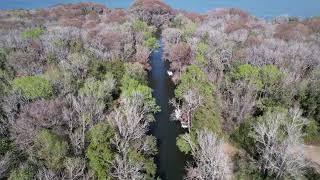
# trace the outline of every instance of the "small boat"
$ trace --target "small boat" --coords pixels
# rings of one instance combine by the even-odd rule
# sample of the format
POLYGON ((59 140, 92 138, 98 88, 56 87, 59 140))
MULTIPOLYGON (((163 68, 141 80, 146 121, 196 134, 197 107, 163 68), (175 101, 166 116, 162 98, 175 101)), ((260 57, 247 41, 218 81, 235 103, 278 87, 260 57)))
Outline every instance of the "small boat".
POLYGON ((169 76, 173 76, 173 72, 168 70, 167 73, 169 76))
POLYGON ((188 128, 189 128, 189 126, 187 122, 182 121, 181 123, 181 127, 185 129, 188 128))

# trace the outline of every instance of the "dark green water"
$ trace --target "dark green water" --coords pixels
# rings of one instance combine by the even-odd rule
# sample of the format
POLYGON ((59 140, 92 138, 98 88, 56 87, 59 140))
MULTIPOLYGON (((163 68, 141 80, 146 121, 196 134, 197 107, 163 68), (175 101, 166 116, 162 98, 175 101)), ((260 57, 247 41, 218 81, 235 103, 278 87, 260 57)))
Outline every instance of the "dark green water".
POLYGON ((157 168, 157 173, 161 178, 163 180, 179 180, 183 178, 185 162, 185 156, 178 149, 176 145, 176 137, 183 132, 178 122, 170 121, 170 114, 172 113, 173 109, 169 103, 169 101, 174 95, 174 85, 168 76, 166 72, 168 68, 168 64, 162 58, 163 51, 161 47, 153 52, 150 58, 150 62, 152 69, 149 73, 149 86, 154 90, 153 95, 156 99, 157 104, 161 107, 161 111, 155 115, 156 122, 152 125, 151 129, 151 133, 157 138, 158 148, 159 153, 156 158, 157 168))

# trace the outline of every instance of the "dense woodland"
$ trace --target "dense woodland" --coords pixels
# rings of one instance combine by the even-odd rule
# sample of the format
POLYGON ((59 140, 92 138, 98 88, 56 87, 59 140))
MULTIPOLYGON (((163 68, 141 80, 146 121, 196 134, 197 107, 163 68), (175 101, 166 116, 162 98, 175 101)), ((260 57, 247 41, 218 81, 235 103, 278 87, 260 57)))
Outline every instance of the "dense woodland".
POLYGON ((176 143, 180 150, 191 157, 185 169, 185 180, 235 179, 319 179, 320 166, 304 152, 307 146, 320 147, 320 18, 303 19, 283 17, 267 20, 258 19, 239 9, 218 9, 202 14, 174 10, 159 0, 138 0, 128 9, 110 9, 104 6, 91 3, 70 4, 35 10, 0 10, 0 172, 0 179, 22 180, 31 179, 157 179, 155 159, 157 152, 156 138, 149 134, 150 123, 154 121, 153 115, 161 110, 152 96, 152 90, 148 85, 147 73, 150 68, 148 61, 152 51, 159 47, 157 39, 162 38, 165 60, 170 62, 170 69, 173 73, 172 79, 176 85, 175 96, 170 102, 175 109, 171 118, 188 127, 186 133, 179 136, 176 143))

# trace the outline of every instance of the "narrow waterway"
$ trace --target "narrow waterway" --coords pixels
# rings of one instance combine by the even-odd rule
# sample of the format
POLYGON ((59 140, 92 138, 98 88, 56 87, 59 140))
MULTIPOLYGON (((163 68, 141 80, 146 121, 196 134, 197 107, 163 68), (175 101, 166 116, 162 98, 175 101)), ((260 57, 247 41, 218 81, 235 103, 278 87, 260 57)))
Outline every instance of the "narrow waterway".
POLYGON ((162 44, 159 40, 160 48, 154 51, 151 55, 150 62, 152 69, 149 73, 149 85, 153 90, 153 96, 155 97, 157 104, 161 107, 161 111, 155 115, 156 122, 152 124, 151 133, 157 138, 158 150, 158 155, 156 158, 157 168, 157 172, 158 176, 160 176, 162 180, 179 180, 183 178, 185 162, 185 157, 178 149, 176 145, 176 137, 184 131, 181 128, 178 123, 170 120, 170 115, 173 110, 172 106, 169 104, 169 100, 174 97, 174 84, 170 79, 167 74, 168 64, 162 58, 163 51, 162 48, 162 44))

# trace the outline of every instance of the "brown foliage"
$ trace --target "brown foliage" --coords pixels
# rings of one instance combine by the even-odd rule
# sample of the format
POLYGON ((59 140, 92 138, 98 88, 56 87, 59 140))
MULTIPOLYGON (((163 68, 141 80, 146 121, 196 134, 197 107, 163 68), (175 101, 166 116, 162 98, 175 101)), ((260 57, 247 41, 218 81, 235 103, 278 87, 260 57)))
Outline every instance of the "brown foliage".
POLYGON ((199 14, 200 13, 191 12, 180 10, 175 10, 175 14, 182 14, 189 19, 194 22, 201 22, 205 19, 205 15, 199 14))
POLYGON ((88 20, 90 21, 87 21, 83 24, 83 28, 87 29, 91 29, 96 27, 97 26, 97 22, 93 20, 88 20))
POLYGON ((247 19, 249 18, 249 14, 246 12, 240 9, 235 8, 232 8, 228 9, 228 14, 235 16, 238 16, 242 19, 247 19))
POLYGON ((133 7, 138 8, 140 8, 144 10, 155 12, 168 12, 172 11, 171 7, 164 3, 160 0, 137 0, 133 5, 133 7))
POLYGON ((86 15, 86 19, 88 20, 95 21, 99 21, 100 19, 100 18, 97 12, 93 11, 91 11, 86 15))
POLYGON ((62 114, 63 116, 62 110, 63 104, 61 99, 57 99, 55 100, 47 101, 43 100, 39 100, 29 104, 23 107, 20 114, 18 118, 9 123, 11 126, 10 131, 12 136, 17 144, 22 148, 28 148, 37 132, 43 128, 52 129, 60 134, 64 134, 63 126, 64 124, 62 120, 63 119, 62 114))
POLYGON ((276 28, 275 37, 281 39, 288 41, 291 40, 302 40, 306 37, 311 33, 309 28, 305 25, 301 23, 295 22, 293 23, 285 23, 279 24, 276 28))
POLYGON ((11 53, 8 57, 8 65, 13 69, 17 76, 28 75, 37 74, 37 73, 42 71, 43 67, 42 63, 40 62, 39 61, 34 54, 35 53, 18 51, 11 53))
POLYGON ((257 36, 253 35, 249 35, 246 41, 246 43, 249 47, 253 46, 257 46, 261 44, 263 40, 263 39, 257 36))
POLYGON ((310 28, 314 33, 320 32, 320 18, 314 18, 304 21, 304 24, 310 28))
POLYGON ((106 23, 110 23, 115 22, 122 23, 126 21, 127 19, 127 12, 125 10, 119 9, 113 9, 115 10, 111 10, 107 13, 105 18, 106 18, 104 22, 106 23))
POLYGON ((2 20, 1 18, 0 22, 1 26, 1 29, 12 29, 17 28, 19 27, 21 22, 8 20, 4 19, 2 20))
POLYGON ((178 61, 183 63, 187 63, 191 60, 191 56, 192 54, 190 46, 186 43, 182 42, 177 44, 173 47, 171 52, 169 52, 169 57, 167 58, 171 61, 178 61))
POLYGON ((155 26, 159 27, 164 25, 169 23, 168 22, 173 18, 173 10, 167 5, 161 1, 159 0, 137 0, 130 9, 130 10, 135 17, 155 26))
POLYGON ((120 47, 120 43, 122 38, 122 34, 118 32, 107 32, 103 34, 101 38, 102 38, 102 43, 104 47, 108 50, 119 49, 120 47))
POLYGON ((237 16, 241 18, 239 19, 248 19, 250 17, 248 13, 242 10, 234 8, 228 8, 230 9, 225 8, 227 9, 218 9, 214 11, 213 11, 211 15, 218 17, 224 18, 225 17, 229 15, 232 16, 237 16))
POLYGON ((225 31, 226 33, 230 33, 241 29, 248 29, 247 22, 249 20, 245 19, 240 18, 240 19, 231 20, 228 22, 227 23, 227 27, 226 25, 225 31))
POLYGON ((149 49, 145 47, 139 46, 137 48, 137 53, 136 51, 135 58, 136 62, 138 62, 142 64, 146 69, 150 69, 151 68, 148 62, 150 54, 151 53, 149 49))
POLYGON ((81 17, 67 18, 69 17, 60 19, 61 24, 64 26, 71 26, 81 28, 84 21, 84 19, 85 18, 81 17))

